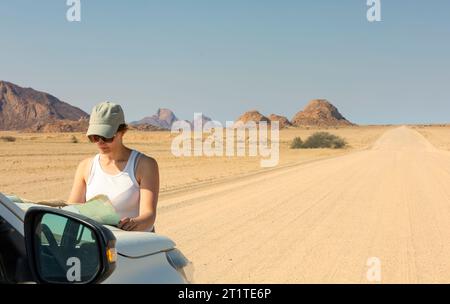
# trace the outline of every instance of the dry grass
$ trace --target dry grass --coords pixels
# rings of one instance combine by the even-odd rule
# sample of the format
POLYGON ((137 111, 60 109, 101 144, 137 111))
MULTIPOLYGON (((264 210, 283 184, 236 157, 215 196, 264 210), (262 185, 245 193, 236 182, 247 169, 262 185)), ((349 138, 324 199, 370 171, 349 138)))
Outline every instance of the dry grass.
POLYGON ((450 150, 450 125, 424 125, 422 126, 413 126, 412 128, 422 134, 432 144, 439 149, 446 150, 450 150))
POLYGON ((0 139, 0 141, 5 142, 15 142, 16 140, 16 138, 12 136, 1 136, 0 139))
MULTIPOLYGON (((18 140, 10 143, 0 143, 0 192, 14 194, 33 200, 64 199, 68 197, 77 165, 82 159, 91 157, 97 153, 95 145, 89 143, 84 134, 61 133, 43 134, 8 132, 0 132, 0 136, 13 136, 18 140), (77 138, 77 145, 66 144, 73 141, 73 137, 77 138)), ((172 155, 170 150, 172 139, 176 136, 166 132, 145 132, 131 131, 125 135, 125 144, 155 158, 159 162, 161 181, 161 193, 192 187, 199 184, 231 178, 251 172, 263 170, 260 166, 260 157, 186 157, 178 158, 172 155)), ((375 141, 389 127, 351 127, 335 129, 288 129, 280 131, 280 157, 279 166, 333 156, 370 147, 375 141), (305 150, 293 150, 288 147, 295 136, 306 138, 317 131, 326 131, 344 138, 350 146, 341 150, 327 149, 305 150)))

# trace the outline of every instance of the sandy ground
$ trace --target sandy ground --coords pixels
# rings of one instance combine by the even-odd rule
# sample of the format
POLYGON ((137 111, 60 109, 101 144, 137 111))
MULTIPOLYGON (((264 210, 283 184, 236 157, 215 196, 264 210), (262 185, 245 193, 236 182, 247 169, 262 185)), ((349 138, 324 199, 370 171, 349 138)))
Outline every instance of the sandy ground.
MULTIPOLYGON (((5 142, 0 139, 0 192, 15 194, 31 200, 39 200, 52 199, 64 200, 68 198, 73 181, 73 177, 78 163, 83 159, 95 155, 97 151, 94 145, 89 143, 83 134, 31 134, 12 132, 0 132, 0 137, 9 136, 16 138, 16 142, 5 142), (72 143, 72 137, 76 138, 79 143, 72 143)), ((172 135, 168 132, 134 132, 127 133, 124 139, 126 145, 155 158, 159 162, 161 181, 161 193, 180 192, 207 184, 220 182, 255 172, 264 171, 260 166, 260 157, 188 157, 178 158, 172 155, 170 150, 172 139, 177 135, 172 135)), ((322 149, 314 150, 295 150, 289 149, 289 145, 293 138, 297 136, 305 139, 314 132, 322 130, 310 129, 289 129, 280 131, 280 158, 279 167, 347 153, 357 150, 366 149, 385 131, 387 127, 355 127, 324 130, 343 137, 348 141, 349 147, 343 150, 322 149)))
POLYGON ((425 125, 421 126, 410 126, 421 134, 437 148, 445 150, 450 150, 450 125, 425 125))
POLYGON ((381 263, 381 283, 423 283, 450 282, 450 168, 450 152, 437 149, 419 133, 408 127, 400 127, 387 131, 371 148, 323 160, 282 168, 176 195, 168 195, 160 203, 157 227, 158 232, 171 236, 182 250, 195 264, 197 283, 367 283, 368 259, 375 256, 381 263))
MULTIPOLYGON (((171 135, 161 132, 127 134, 127 144, 155 157, 160 163, 163 190, 158 208, 157 231, 174 239, 181 250, 194 262, 196 283, 367 283, 368 259, 374 257, 381 261, 381 283, 450 283, 450 167, 450 127, 433 127, 365 127, 328 130, 347 139, 351 146, 344 150, 292 150, 287 147, 294 136, 305 137, 316 130, 284 129, 281 134, 281 158, 279 167, 264 170, 259 167, 259 158, 174 158, 169 151, 171 135)), ((80 143, 70 143, 71 134, 22 134, 1 132, 0 136, 11 135, 18 139, 13 143, 0 142, 0 191, 13 193, 30 198, 65 198, 68 194, 76 164, 82 159, 95 153, 95 148, 78 135, 80 143)))

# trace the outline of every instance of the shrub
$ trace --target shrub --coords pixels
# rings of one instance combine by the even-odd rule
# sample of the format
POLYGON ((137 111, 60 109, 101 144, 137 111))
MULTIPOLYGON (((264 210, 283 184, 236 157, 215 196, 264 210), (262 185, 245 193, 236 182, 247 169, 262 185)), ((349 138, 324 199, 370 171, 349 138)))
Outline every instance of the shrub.
POLYGON ((9 142, 15 142, 16 140, 16 138, 12 136, 1 136, 0 139, 0 141, 9 142))
POLYGON ((338 149, 343 148, 347 145, 346 140, 342 138, 327 132, 317 132, 313 134, 303 143, 302 148, 308 148, 306 149, 315 148, 329 148, 338 149))
POLYGON ((299 137, 295 137, 292 142, 290 146, 291 149, 298 149, 302 148, 303 142, 301 138, 299 137))
POLYGON ((78 143, 78 140, 76 136, 72 135, 71 139, 70 140, 71 143, 78 143))

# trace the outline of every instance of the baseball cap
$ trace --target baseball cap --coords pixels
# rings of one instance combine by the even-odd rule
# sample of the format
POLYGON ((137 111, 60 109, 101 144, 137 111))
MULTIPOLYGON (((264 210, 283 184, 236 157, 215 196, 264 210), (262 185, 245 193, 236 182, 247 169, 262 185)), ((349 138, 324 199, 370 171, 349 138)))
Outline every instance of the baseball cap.
POLYGON ((97 135, 102 136, 106 138, 112 138, 116 133, 118 129, 121 124, 125 124, 124 113, 120 105, 116 104, 107 101, 99 104, 94 107, 91 113, 89 123, 89 127, 86 136, 97 135))

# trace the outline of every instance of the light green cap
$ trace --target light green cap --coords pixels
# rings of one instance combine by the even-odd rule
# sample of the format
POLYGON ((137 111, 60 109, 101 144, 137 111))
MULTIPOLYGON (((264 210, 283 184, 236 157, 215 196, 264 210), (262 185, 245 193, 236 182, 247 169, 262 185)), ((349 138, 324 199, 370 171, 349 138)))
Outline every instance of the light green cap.
POLYGON ((116 133, 118 129, 121 124, 125 124, 124 113, 120 105, 119 105, 106 101, 95 106, 92 111, 90 117, 89 123, 89 127, 86 135, 97 135, 102 136, 106 138, 112 138, 116 133))

